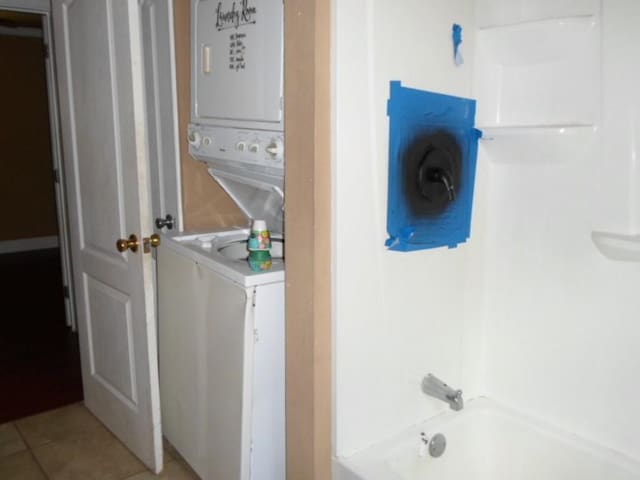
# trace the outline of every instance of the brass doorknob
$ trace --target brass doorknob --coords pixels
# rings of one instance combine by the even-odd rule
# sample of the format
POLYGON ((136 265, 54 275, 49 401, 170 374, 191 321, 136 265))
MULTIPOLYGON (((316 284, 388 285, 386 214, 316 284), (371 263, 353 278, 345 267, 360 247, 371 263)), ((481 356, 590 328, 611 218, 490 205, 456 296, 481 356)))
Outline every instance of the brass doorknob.
POLYGON ((157 234, 154 233, 148 237, 143 238, 143 247, 144 253, 150 253, 152 247, 156 248, 155 247, 159 246, 161 241, 161 237, 157 234))
POLYGON ((161 237, 157 234, 153 233, 155 234, 150 235, 149 240, 151 247, 156 247, 160 245, 161 241, 161 237))
POLYGON ((131 234, 128 239, 118 239, 116 243, 117 250, 120 252, 124 252, 128 249, 135 253, 138 249, 139 241, 135 234, 131 234))

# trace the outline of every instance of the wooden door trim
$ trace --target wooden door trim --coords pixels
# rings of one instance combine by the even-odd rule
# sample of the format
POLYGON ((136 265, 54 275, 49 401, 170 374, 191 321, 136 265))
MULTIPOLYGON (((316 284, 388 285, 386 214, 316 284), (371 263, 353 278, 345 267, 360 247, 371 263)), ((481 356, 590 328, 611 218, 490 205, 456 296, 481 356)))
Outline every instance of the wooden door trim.
POLYGON ((285 5, 285 91, 286 201, 285 229, 287 238, 286 298, 287 406, 287 479, 326 480, 331 478, 331 421, 332 417, 331 360, 331 91, 330 45, 331 41, 330 0, 286 0, 285 5))

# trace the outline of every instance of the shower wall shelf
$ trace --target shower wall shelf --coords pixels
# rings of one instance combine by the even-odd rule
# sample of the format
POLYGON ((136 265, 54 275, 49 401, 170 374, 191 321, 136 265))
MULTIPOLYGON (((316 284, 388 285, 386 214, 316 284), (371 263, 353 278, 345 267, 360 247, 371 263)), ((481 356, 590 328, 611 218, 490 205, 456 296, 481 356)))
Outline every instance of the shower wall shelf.
POLYGON ((619 261, 636 262, 640 262, 640 234, 634 235, 597 231, 593 231, 591 237, 593 242, 602 255, 612 260, 619 261))
POLYGON ((557 137, 563 136, 564 138, 571 137, 575 139, 576 135, 584 136, 585 135, 591 135, 597 132, 598 128, 594 125, 590 124, 557 124, 553 125, 480 125, 476 127, 483 131, 483 138, 488 139, 497 139, 518 136, 534 136, 557 137))
POLYGON ((478 102, 477 124, 501 128, 524 128, 532 132, 540 129, 549 129, 546 133, 591 125, 599 122, 600 112, 600 28, 595 16, 579 16, 575 17, 521 23, 513 25, 481 29, 477 32, 476 73, 474 84, 474 96, 482 101, 478 102))
POLYGON ((495 163, 555 163, 564 162, 570 159, 585 157, 596 147, 598 127, 591 125, 569 124, 567 125, 512 126, 479 126, 478 128, 483 132, 482 145, 490 150, 490 158, 495 163))
POLYGON ((562 123, 560 124, 485 124, 478 127, 484 130, 490 130, 498 134, 503 133, 508 133, 511 131, 529 131, 529 133, 539 133, 542 131, 546 133, 563 134, 565 131, 575 129, 583 129, 585 128, 592 129, 596 127, 591 123, 562 123))
POLYGON ((509 27, 521 24, 563 18, 590 16, 597 14, 600 10, 600 0, 577 0, 565 1, 549 0, 527 1, 497 0, 475 0, 478 25, 479 29, 509 27))

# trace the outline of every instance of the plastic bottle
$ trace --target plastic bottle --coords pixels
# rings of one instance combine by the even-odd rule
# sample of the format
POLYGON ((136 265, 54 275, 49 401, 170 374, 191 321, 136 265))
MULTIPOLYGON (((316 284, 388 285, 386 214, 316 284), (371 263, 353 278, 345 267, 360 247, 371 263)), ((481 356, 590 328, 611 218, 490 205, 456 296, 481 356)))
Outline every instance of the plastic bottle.
POLYGON ((270 269, 272 265, 272 261, 270 252, 271 246, 271 240, 269 231, 264 220, 253 220, 251 228, 250 236, 248 240, 248 247, 249 253, 248 262, 251 269, 256 272, 263 272, 270 269))

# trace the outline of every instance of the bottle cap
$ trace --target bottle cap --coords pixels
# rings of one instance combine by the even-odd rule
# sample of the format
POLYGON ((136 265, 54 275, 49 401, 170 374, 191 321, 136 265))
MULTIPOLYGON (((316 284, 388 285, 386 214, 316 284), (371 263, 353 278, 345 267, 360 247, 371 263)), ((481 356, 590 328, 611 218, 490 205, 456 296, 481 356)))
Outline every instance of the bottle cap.
POLYGON ((253 219, 251 230, 254 231, 259 231, 259 232, 267 230, 266 222, 263 220, 253 219))
POLYGON ((267 250, 271 248, 271 242, 270 233, 267 229, 265 220, 253 220, 250 235, 247 246, 249 251, 260 250, 267 250))

